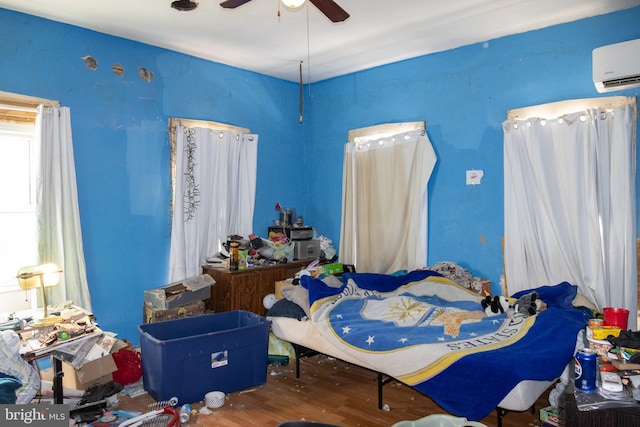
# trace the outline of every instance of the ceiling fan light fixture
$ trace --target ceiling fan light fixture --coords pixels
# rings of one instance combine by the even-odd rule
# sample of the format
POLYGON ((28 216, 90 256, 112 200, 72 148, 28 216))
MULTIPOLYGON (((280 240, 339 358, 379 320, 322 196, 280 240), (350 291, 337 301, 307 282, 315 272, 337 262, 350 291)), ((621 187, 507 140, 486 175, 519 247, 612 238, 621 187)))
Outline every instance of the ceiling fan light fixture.
POLYGON ((171 7, 177 10, 182 11, 190 11, 196 9, 198 5, 199 4, 190 0, 176 0, 171 3, 171 7))
POLYGON ((306 0, 281 0, 282 4, 286 7, 290 9, 297 9, 303 6, 306 0))

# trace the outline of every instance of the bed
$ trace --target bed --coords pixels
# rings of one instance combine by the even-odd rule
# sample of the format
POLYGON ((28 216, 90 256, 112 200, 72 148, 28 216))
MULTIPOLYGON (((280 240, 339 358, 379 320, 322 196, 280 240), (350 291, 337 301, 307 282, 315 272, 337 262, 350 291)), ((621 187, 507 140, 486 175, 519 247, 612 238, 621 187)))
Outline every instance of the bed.
POLYGON ((389 275, 358 273, 345 274, 341 279, 321 280, 303 276, 299 285, 283 289, 284 304, 275 305, 268 315, 274 336, 291 343, 298 349, 305 348, 378 372, 380 406, 383 380, 382 375, 400 381, 430 397, 448 413, 479 421, 496 408, 499 412, 499 424, 506 411, 526 411, 558 378, 570 363, 576 347, 576 338, 587 322, 584 313, 572 306, 578 288, 566 282, 534 289, 548 307, 535 315, 510 313, 487 316, 481 305, 482 296, 432 270, 417 270, 404 275, 389 275))

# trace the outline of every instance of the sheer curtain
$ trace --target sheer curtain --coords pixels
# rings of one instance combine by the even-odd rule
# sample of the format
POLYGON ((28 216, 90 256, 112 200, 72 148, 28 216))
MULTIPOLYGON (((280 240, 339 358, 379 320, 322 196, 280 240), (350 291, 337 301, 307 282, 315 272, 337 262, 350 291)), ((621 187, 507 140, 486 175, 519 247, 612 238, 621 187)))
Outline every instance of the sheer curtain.
POLYGON ((56 263, 63 271, 59 285, 47 289, 49 303, 54 304, 69 300, 81 307, 91 311, 91 301, 86 274, 78 200, 70 118, 70 111, 68 107, 45 107, 41 105, 37 108, 36 125, 36 185, 38 233, 38 253, 40 263, 51 262, 56 263))
POLYGON ((510 119, 504 122, 505 258, 506 277, 510 293, 542 285, 553 285, 566 280, 576 286, 601 309, 608 306, 623 307, 630 311, 629 324, 635 328, 637 305, 636 247, 636 160, 635 141, 636 99, 622 98, 620 105, 609 108, 590 108, 549 118, 510 119))
POLYGON ((179 122, 175 128, 175 138, 176 144, 174 205, 173 212, 170 255, 169 278, 171 282, 201 274, 201 266, 208 257, 217 253, 229 234, 236 234, 246 236, 252 232, 256 182, 258 136, 253 134, 243 134, 229 130, 216 130, 204 128, 189 128, 179 122))
POLYGON ((341 262, 355 265, 358 271, 378 273, 391 273, 402 269, 411 270, 425 266, 427 258, 427 185, 436 161, 436 156, 424 128, 373 139, 359 138, 346 144, 343 171, 343 190, 341 236, 339 253, 341 262))

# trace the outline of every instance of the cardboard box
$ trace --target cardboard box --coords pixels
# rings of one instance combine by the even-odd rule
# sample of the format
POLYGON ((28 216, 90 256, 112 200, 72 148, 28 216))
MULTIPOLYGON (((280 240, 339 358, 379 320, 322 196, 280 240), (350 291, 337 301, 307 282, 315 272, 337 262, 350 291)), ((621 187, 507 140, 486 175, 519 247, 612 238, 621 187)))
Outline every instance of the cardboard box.
POLYGON ((111 354, 108 354, 95 360, 86 361, 79 369, 75 369, 70 365, 66 363, 62 362, 63 382, 63 387, 79 390, 84 390, 94 385, 107 383, 113 379, 112 374, 118 369, 111 354))
POLYGON ((558 427, 565 426, 565 420, 563 414, 560 413, 557 407, 549 406, 544 408, 540 409, 540 421, 543 426, 549 426, 558 427))
POLYGON ((118 369, 111 354, 127 345, 124 341, 119 340, 109 333, 105 333, 96 340, 92 341, 86 341, 87 345, 93 343, 88 349, 85 345, 79 347, 75 346, 75 353, 72 357, 68 352, 64 358, 62 353, 57 356, 62 359, 63 387, 78 390, 84 390, 94 385, 107 383, 113 379, 112 374, 118 369))
POLYGON ((339 263, 332 263, 330 264, 318 265, 312 273, 312 277, 316 277, 322 274, 330 275, 339 274, 344 272, 343 264, 339 263))
POLYGON ((286 279, 288 280, 279 281, 275 282, 275 295, 277 299, 280 299, 285 298, 284 297, 281 290, 282 288, 288 286, 292 286, 292 279, 286 279))
POLYGON ((597 326, 593 327, 588 327, 586 333, 587 331, 587 337, 596 340, 606 340, 609 335, 614 335, 612 336, 618 337, 621 332, 621 328, 614 326, 597 326))
POLYGON ((205 309, 205 305, 203 301, 196 301, 196 302, 180 307, 166 310, 151 306, 147 301, 143 305, 143 323, 152 323, 161 321, 172 320, 187 317, 196 316, 204 314, 205 309))
POLYGON ((343 264, 339 263, 331 263, 333 264, 328 264, 324 265, 324 270, 325 274, 330 275, 343 273, 343 264))
MULTIPOLYGON (((48 367, 50 368, 39 370, 40 375, 41 383, 40 391, 44 397, 53 397, 53 378, 54 376, 53 367, 48 367)), ((64 386, 64 380, 63 383, 63 397, 70 397, 81 398, 84 394, 86 390, 80 389, 71 388, 64 386)))
POLYGON ((215 280, 208 274, 204 274, 180 281, 161 287, 144 291, 145 302, 149 302, 151 306, 166 310, 187 305, 194 302, 204 300, 210 298, 210 287, 215 284, 215 280))

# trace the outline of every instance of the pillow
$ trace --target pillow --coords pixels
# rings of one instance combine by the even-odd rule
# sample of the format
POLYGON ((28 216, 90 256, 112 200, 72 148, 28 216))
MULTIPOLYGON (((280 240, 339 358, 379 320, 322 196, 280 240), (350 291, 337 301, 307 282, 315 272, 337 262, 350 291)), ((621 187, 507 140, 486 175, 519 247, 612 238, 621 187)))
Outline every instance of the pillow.
POLYGON ((572 303, 573 307, 586 307, 594 311, 598 310, 595 304, 585 296, 582 294, 578 292, 572 303))
POLYGON ((305 288, 308 292, 307 298, 309 306, 315 303, 317 300, 335 295, 340 294, 346 285, 344 282, 340 287, 336 288, 328 286, 323 280, 311 277, 312 276, 302 276, 300 279, 300 285, 305 288))
POLYGON ((302 308, 306 316, 310 318, 310 308, 308 291, 303 286, 299 285, 293 285, 281 288, 281 292, 284 298, 296 304, 302 308))
POLYGON ((300 320, 307 317, 307 315, 301 306, 285 298, 276 301, 273 306, 269 309, 267 313, 267 317, 283 317, 294 318, 300 320))
POLYGON ((519 291, 512 295, 512 298, 518 298, 525 294, 535 291, 537 292, 539 298, 551 308, 569 308, 573 307, 572 303, 577 294, 577 286, 571 284, 567 282, 562 282, 556 285, 547 285, 532 289, 519 291))
POLYGON ((327 276, 321 279, 326 285, 332 288, 341 288, 344 284, 337 276, 333 275, 327 275, 327 276))

